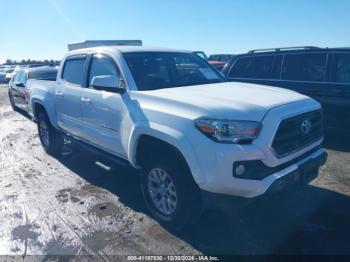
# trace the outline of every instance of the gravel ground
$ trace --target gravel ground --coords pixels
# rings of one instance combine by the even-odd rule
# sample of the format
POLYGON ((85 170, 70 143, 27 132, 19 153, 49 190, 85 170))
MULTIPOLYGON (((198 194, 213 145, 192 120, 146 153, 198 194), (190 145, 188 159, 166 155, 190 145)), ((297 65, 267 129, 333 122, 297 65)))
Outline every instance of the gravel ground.
POLYGON ((111 172, 107 172, 95 166, 96 156, 88 152, 81 152, 58 159, 50 157, 42 150, 37 134, 36 125, 19 112, 12 111, 7 98, 7 88, 0 86, 0 253, 4 255, 81 255, 92 260, 98 258, 105 259, 105 255, 166 254, 185 254, 189 255, 204 254, 251 254, 350 254, 350 147, 339 134, 329 135, 325 145, 329 154, 329 160, 322 169, 318 178, 307 186, 298 188, 276 196, 262 199, 240 208, 231 207, 220 211, 208 211, 196 225, 179 234, 169 233, 147 215, 141 196, 136 173, 120 168, 111 172))

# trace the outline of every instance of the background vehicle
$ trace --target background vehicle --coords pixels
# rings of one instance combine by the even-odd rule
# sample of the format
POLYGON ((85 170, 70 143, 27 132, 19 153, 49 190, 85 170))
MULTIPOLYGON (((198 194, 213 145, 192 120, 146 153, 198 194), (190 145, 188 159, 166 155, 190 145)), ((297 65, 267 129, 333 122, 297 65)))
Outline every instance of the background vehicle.
POLYGON ((6 67, 5 72, 6 73, 5 76, 5 83, 9 83, 12 78, 15 74, 18 69, 14 66, 8 66, 10 67, 6 67))
POLYGON ((205 60, 208 60, 208 56, 204 53, 206 52, 200 51, 194 51, 192 52, 201 58, 205 60))
POLYGON ((5 83, 6 81, 6 71, 5 67, 1 68, 0 69, 0 83, 5 83))
POLYGON ((38 127, 39 138, 46 152, 53 155, 60 155, 65 137, 75 143, 99 153, 108 161, 114 161, 141 170, 141 186, 144 199, 150 213, 164 225, 177 229, 194 222, 201 213, 205 195, 219 197, 224 195, 252 198, 300 183, 305 184, 317 177, 319 166, 326 161, 326 152, 320 148, 323 138, 322 122, 320 104, 305 96, 292 91, 239 83, 229 83, 214 69, 203 60, 190 52, 138 46, 116 46, 81 49, 70 52, 62 60, 56 83, 38 80, 32 85, 30 106, 38 127))
POLYGON ((208 62, 215 67, 218 71, 222 71, 225 67, 230 61, 233 57, 235 55, 229 54, 212 54, 214 55, 210 55, 208 59, 208 62))
POLYGON ((232 57, 232 55, 212 55, 209 57, 202 51, 193 51, 194 54, 205 60, 216 69, 220 72, 221 72, 230 60, 232 57))
POLYGON ((350 48, 329 48, 307 47, 296 47, 294 48, 285 48, 253 50, 245 54, 237 55, 230 63, 224 71, 225 75, 229 81, 235 81, 255 83, 276 86, 291 89, 314 98, 322 104, 325 126, 350 130, 350 48))
POLYGON ((31 80, 38 80, 55 81, 57 76, 57 69, 50 67, 39 67, 35 68, 29 68, 21 69, 16 73, 12 79, 9 84, 9 97, 11 104, 13 108, 21 108, 22 110, 29 111, 28 105, 30 94, 30 90, 31 80))

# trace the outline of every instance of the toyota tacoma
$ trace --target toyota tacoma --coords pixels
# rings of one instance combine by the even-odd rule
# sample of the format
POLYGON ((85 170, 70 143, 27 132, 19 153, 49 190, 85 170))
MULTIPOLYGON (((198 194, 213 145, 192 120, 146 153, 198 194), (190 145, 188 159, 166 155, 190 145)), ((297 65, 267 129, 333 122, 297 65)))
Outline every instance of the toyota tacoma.
POLYGON ((37 123, 40 140, 45 151, 52 155, 59 155, 67 138, 104 154, 108 158, 127 164, 141 171, 141 188, 145 202, 151 214, 164 225, 175 229, 179 229, 194 222, 200 215, 203 208, 204 195, 237 197, 243 199, 251 199, 298 184, 305 184, 317 177, 319 168, 326 160, 327 154, 321 147, 323 139, 322 113, 320 104, 307 96, 286 89, 243 83, 228 82, 204 60, 190 52, 130 45, 126 46, 99 46, 72 50, 62 59, 56 82, 36 81, 31 82, 30 111, 37 123))

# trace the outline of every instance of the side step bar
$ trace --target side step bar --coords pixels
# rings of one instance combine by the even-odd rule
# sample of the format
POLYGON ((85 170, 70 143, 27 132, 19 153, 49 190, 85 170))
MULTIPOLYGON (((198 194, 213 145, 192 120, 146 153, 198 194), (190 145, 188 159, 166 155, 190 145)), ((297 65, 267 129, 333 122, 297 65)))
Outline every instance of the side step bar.
POLYGON ((102 159, 97 160, 95 163, 97 166, 107 171, 111 170, 113 165, 117 165, 124 168, 129 169, 134 169, 128 161, 119 157, 92 146, 68 136, 65 137, 70 141, 73 148, 76 147, 85 149, 97 155, 102 159))
POLYGON ((108 172, 113 168, 111 167, 106 165, 98 161, 97 162, 96 160, 95 165, 103 169, 108 172))

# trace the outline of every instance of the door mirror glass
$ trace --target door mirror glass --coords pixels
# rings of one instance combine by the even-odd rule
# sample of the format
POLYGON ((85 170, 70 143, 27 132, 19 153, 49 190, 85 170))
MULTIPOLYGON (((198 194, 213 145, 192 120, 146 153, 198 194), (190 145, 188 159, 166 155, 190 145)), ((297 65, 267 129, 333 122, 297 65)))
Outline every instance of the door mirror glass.
POLYGON ((94 89, 107 91, 114 92, 119 92, 121 88, 120 89, 119 82, 120 84, 120 79, 118 76, 108 75, 102 75, 100 76, 96 76, 92 78, 91 85, 94 89))

